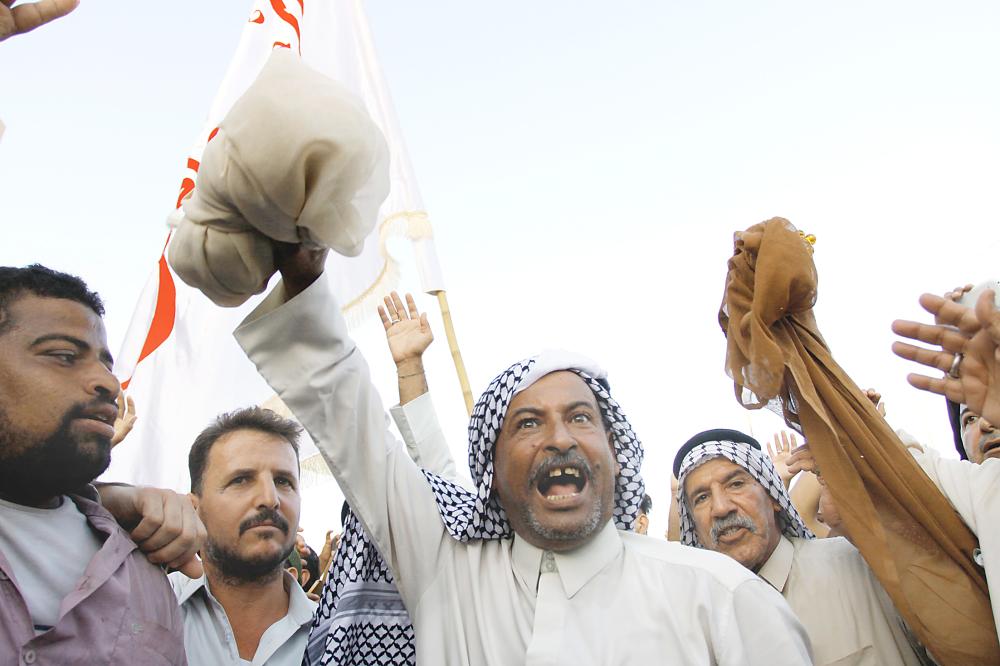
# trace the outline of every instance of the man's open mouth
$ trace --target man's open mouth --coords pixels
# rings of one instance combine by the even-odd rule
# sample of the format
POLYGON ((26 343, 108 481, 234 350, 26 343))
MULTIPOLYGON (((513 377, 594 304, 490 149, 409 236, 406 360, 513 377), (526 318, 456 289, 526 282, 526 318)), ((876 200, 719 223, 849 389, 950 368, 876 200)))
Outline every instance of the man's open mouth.
POLYGON ((984 457, 988 457, 992 452, 994 456, 1000 456, 1000 438, 998 438, 985 443, 981 448, 984 457))
POLYGON ((587 483, 586 473, 580 467, 573 465, 567 465, 552 468, 546 471, 538 482, 536 487, 541 495, 550 501, 557 501, 570 498, 578 494, 583 490, 587 483))

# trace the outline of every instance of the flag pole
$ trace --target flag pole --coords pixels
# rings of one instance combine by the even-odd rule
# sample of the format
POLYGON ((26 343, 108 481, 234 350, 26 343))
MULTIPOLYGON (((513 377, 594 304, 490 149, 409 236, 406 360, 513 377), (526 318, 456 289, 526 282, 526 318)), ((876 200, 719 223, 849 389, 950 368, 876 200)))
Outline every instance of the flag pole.
POLYGON ((459 347, 451 316, 445 290, 437 290, 430 293, 436 295, 445 329, 446 336, 458 377, 467 412, 471 417, 473 406, 473 397, 467 374, 459 347))

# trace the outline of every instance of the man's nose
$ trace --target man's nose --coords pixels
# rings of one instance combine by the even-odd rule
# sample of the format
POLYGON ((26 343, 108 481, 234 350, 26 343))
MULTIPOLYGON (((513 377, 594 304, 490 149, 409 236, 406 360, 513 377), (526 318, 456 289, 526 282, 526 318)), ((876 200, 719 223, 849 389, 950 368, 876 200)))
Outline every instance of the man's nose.
POLYGON ((978 423, 980 430, 985 433, 994 431, 995 427, 984 417, 979 417, 978 423))
POLYGON ((553 451, 564 452, 576 447, 577 443, 575 438, 563 421, 557 420, 553 426, 547 440, 546 448, 553 451))
POLYGON ((736 509, 735 505, 725 492, 713 492, 711 499, 711 514, 713 518, 721 518, 730 514, 735 513, 736 509))
POLYGON ((280 497, 273 479, 265 478, 258 483, 257 491, 256 506, 261 507, 278 508, 280 504, 280 497))
POLYGON ((113 399, 117 397, 120 391, 120 383, 115 375, 102 362, 96 361, 89 365, 86 380, 86 387, 89 393, 96 395, 113 399))

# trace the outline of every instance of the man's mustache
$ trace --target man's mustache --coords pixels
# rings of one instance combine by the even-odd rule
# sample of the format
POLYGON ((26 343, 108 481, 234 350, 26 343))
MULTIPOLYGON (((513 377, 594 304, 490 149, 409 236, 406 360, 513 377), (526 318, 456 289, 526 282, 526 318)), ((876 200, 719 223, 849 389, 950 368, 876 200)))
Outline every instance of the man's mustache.
POLYGON ((713 543, 717 543, 720 536, 727 531, 731 529, 744 528, 750 532, 755 534, 757 530, 754 524, 748 517, 740 515, 735 512, 726 516, 714 520, 710 532, 710 537, 713 543))
POLYGON ((265 508, 260 511, 256 516, 245 520, 240 523, 239 530, 240 536, 252 528, 270 524, 287 534, 289 530, 289 523, 276 510, 265 508))
POLYGON ((552 469, 567 467, 567 466, 579 468, 584 474, 586 479, 592 478, 592 470, 587 460, 580 454, 576 452, 566 452, 551 457, 539 463, 531 472, 531 484, 536 485, 547 476, 552 469))

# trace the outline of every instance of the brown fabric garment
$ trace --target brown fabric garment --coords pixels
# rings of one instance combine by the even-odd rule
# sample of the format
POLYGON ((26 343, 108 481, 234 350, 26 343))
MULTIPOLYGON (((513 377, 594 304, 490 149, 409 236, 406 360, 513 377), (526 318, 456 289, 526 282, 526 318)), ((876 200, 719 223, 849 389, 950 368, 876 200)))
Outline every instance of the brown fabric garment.
POLYGON ((734 380, 737 399, 747 408, 780 407, 787 423, 804 435, 853 541, 890 596, 903 618, 926 648, 942 665, 1000 664, 1000 651, 984 574, 971 559, 978 542, 868 399, 835 361, 820 333, 813 313, 817 292, 817 275, 810 246, 786 219, 774 218, 737 234, 719 320, 728 342, 726 369, 734 380))

